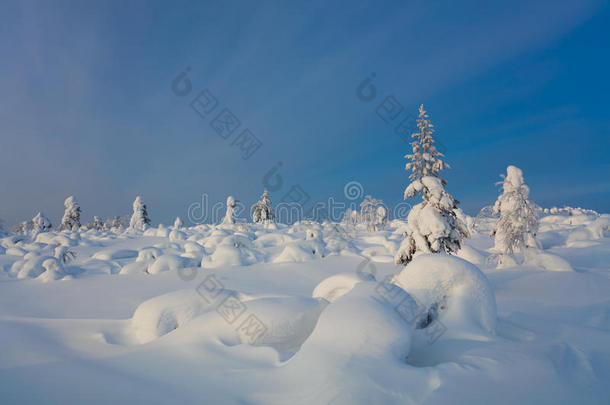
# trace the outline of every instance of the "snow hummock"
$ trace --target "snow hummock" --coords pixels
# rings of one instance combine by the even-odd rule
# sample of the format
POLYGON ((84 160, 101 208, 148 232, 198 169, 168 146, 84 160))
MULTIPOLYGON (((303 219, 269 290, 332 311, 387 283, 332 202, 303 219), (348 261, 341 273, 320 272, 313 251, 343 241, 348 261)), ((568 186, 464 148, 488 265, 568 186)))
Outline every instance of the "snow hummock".
POLYGON ((393 282, 404 289, 415 298, 417 302, 441 321, 451 332, 460 331, 475 331, 482 330, 488 333, 495 333, 497 321, 496 302, 492 286, 487 278, 478 267, 471 263, 458 257, 442 254, 427 254, 418 256, 398 274, 394 277, 393 282))

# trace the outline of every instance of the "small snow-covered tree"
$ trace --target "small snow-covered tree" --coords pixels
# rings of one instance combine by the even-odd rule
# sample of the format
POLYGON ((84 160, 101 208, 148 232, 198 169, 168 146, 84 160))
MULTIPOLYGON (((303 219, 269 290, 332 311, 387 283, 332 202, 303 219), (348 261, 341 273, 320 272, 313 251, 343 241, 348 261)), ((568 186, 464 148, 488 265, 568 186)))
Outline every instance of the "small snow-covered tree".
POLYGON ((80 219, 81 209, 79 205, 75 200, 74 196, 70 196, 64 201, 65 211, 61 221, 60 230, 70 230, 74 231, 78 230, 81 226, 80 219))
POLYGON ((175 229, 179 229, 182 228, 183 224, 181 218, 177 216, 174 222, 174 227, 175 229))
MULTIPOLYGON (((529 192, 528 186, 524 184, 523 173, 519 168, 511 165, 507 167, 507 175, 503 176, 502 186, 503 192, 498 198, 493 208, 493 213, 500 216, 491 233, 494 238, 495 249, 500 255, 498 266, 503 266, 503 255, 511 255, 516 252, 522 251, 531 239, 535 246, 535 237, 538 227, 538 221, 535 204, 528 200, 529 192)), ((505 260, 512 262, 509 257, 505 260)))
POLYGON ((418 127, 419 132, 412 134, 414 140, 411 144, 413 153, 405 156, 410 162, 406 164, 406 169, 412 171, 410 178, 411 182, 404 192, 404 200, 422 193, 423 202, 413 207, 410 211, 407 218, 406 237, 403 241, 395 257, 395 264, 405 265, 411 261, 416 252, 433 253, 443 252, 448 253, 456 252, 461 246, 462 241, 469 235, 466 226, 456 215, 457 202, 444 188, 447 182, 439 176, 439 171, 451 167, 440 158, 445 156, 434 147, 433 127, 422 104, 419 109, 418 127))
POLYGON ((343 225, 347 227, 353 228, 354 227, 358 224, 359 213, 351 208, 348 208, 346 211, 342 220, 343 225))
POLYGON ((106 227, 105 223, 98 217, 94 215, 92 223, 86 225, 88 229, 101 230, 105 229, 106 227))
POLYGON ((274 216, 270 199, 269 198, 269 194, 266 188, 260 200, 251 207, 252 212, 252 218, 254 223, 262 223, 271 222, 274 220, 274 216))
POLYGON ((146 204, 142 203, 140 196, 137 196, 133 203, 133 213, 130 222, 129 229, 135 231, 144 231, 151 223, 151 222, 148 216, 147 208, 146 204))
POLYGON ((227 199, 226 206, 226 213, 224 218, 222 222, 222 224, 235 224, 236 220, 235 218, 235 214, 236 202, 233 196, 229 196, 227 199))
POLYGON ((51 229, 52 225, 50 221, 42 212, 38 212, 38 214, 31 220, 32 226, 32 235, 36 235, 42 232, 46 232, 51 229))
POLYGON ((108 231, 119 232, 124 228, 124 222, 120 216, 114 216, 112 219, 108 218, 104 223, 103 229, 108 231))
POLYGON ((22 235, 26 235, 30 234, 33 228, 33 223, 30 219, 30 221, 24 221, 17 225, 12 228, 13 233, 22 235))
POLYGON ((360 214, 360 223, 364 224, 368 231, 375 231, 383 229, 383 228, 387 222, 387 211, 383 205, 382 201, 374 198, 367 194, 360 205, 361 209, 360 214))
POLYGON ((382 205, 381 205, 377 207, 376 214, 376 228, 379 230, 384 229, 388 222, 388 213, 386 207, 382 205))

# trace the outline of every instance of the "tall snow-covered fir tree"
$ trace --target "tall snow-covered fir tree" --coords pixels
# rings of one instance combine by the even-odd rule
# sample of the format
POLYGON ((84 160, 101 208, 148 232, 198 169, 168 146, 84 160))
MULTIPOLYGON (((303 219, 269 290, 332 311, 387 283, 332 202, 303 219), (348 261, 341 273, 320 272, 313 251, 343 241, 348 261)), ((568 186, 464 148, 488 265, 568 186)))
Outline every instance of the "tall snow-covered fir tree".
MULTIPOLYGON (((528 244, 536 246, 535 237, 538 227, 538 221, 535 204, 528 200, 530 190, 524 183, 522 170, 512 165, 507 167, 507 174, 503 178, 502 184, 503 192, 498 198, 493 208, 493 213, 501 215, 490 234, 494 237, 495 250, 500 254, 498 264, 499 268, 504 265, 504 255, 511 255, 516 252, 521 252, 528 244)), ((513 262, 508 258, 507 261, 513 262)))
POLYGON ((140 196, 137 196, 133 203, 133 213, 130 222, 129 230, 140 231, 144 231, 151 223, 150 218, 149 220, 146 204, 142 203, 140 196))
POLYGON ((274 216, 270 199, 269 198, 269 194, 267 188, 262 195, 260 200, 254 204, 251 208, 252 212, 252 219, 254 223, 262 223, 271 222, 274 220, 274 216))
POLYGON ((74 231, 78 230, 81 226, 80 219, 81 209, 79 205, 75 200, 74 196, 70 196, 64 201, 65 211, 61 221, 60 230, 70 230, 74 231))
POLYGON ((406 164, 406 170, 412 171, 410 178, 411 182, 404 192, 404 200, 422 193, 423 202, 413 207, 410 211, 407 218, 406 237, 403 241, 395 257, 395 264, 404 266, 412 260, 416 252, 431 253, 452 253, 457 251, 468 234, 465 224, 457 218, 455 211, 459 202, 452 197, 444 188, 447 182, 438 175, 440 171, 451 167, 441 159, 444 155, 435 148, 433 136, 434 129, 422 104, 419 109, 419 117, 417 121, 419 132, 411 134, 414 139, 411 143, 413 153, 404 156, 411 161, 406 164))
POLYGON ((223 218, 222 224, 235 224, 236 220, 235 219, 235 214, 236 202, 233 196, 229 196, 227 199, 226 206, 226 213, 224 219, 223 218))

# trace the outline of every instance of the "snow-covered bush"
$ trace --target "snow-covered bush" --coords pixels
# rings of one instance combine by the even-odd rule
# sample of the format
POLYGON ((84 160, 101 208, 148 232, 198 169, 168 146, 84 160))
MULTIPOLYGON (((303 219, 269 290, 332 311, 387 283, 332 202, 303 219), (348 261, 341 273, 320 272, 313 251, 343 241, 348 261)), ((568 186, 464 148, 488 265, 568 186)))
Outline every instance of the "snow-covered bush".
POLYGON ((140 196, 137 196, 133 203, 133 213, 130 222, 129 230, 138 231, 145 231, 147 227, 151 224, 151 222, 148 216, 147 208, 146 204, 142 203, 140 196))
POLYGON ((224 218, 222 222, 222 224, 235 224, 236 220, 235 218, 235 214, 236 202, 233 196, 229 196, 227 199, 226 206, 226 213, 224 218))
POLYGON ((65 211, 61 221, 60 230, 70 230, 75 231, 79 229, 81 225, 80 220, 81 209, 74 196, 70 196, 64 201, 65 211))
POLYGON ((465 224, 458 218, 455 211, 458 203, 444 188, 446 181, 439 177, 438 172, 450 166, 439 158, 445 156, 437 150, 434 144, 432 125, 425 110, 421 104, 419 111, 418 127, 420 131, 411 136, 416 139, 411 143, 413 154, 404 156, 410 160, 405 169, 413 171, 409 178, 413 181, 406 189, 404 195, 405 199, 415 196, 421 192, 424 201, 412 208, 407 219, 407 237, 402 243, 395 257, 395 264, 405 265, 411 261, 416 252, 433 253, 443 252, 448 253, 458 252, 462 242, 469 234, 465 224))
POLYGON ((523 173, 519 168, 511 165, 507 167, 507 174, 502 183, 503 192, 498 198, 493 208, 494 214, 499 214, 500 216, 491 233, 494 238, 495 249, 500 255, 498 263, 499 268, 504 266, 503 255, 511 255, 516 252, 520 252, 527 246, 537 247, 535 236, 538 229, 538 221, 535 206, 532 202, 528 200, 529 188, 524 184, 523 173))
POLYGON ((252 218, 254 223, 262 223, 271 222, 274 220, 274 216, 271 204, 269 197, 268 191, 266 188, 260 200, 251 207, 252 212, 252 218))

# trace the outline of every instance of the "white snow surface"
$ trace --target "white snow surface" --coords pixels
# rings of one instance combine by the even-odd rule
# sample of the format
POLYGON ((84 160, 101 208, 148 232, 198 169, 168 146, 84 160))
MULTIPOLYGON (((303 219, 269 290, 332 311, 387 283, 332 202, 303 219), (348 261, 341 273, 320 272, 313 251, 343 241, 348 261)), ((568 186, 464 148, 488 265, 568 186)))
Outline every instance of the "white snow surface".
POLYGON ((537 235, 543 250, 529 249, 504 268, 495 269, 492 238, 476 231, 455 256, 423 253, 402 269, 391 262, 403 238, 404 221, 392 221, 380 232, 328 223, 202 225, 172 229, 160 226, 142 233, 95 231, 44 232, 32 237, 11 235, 0 237, 0 404, 133 404, 211 403, 234 404, 447 404, 517 404, 610 404, 610 217, 581 209, 546 209, 537 235))

